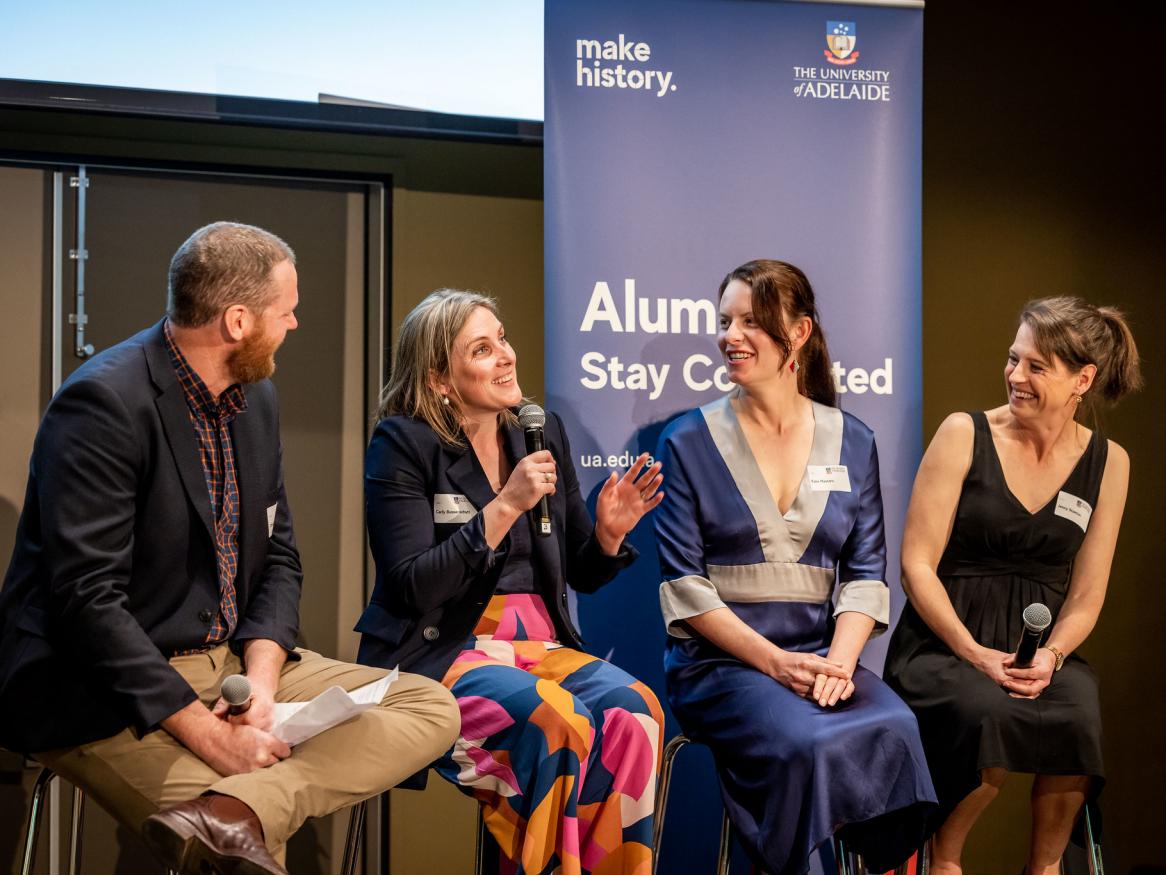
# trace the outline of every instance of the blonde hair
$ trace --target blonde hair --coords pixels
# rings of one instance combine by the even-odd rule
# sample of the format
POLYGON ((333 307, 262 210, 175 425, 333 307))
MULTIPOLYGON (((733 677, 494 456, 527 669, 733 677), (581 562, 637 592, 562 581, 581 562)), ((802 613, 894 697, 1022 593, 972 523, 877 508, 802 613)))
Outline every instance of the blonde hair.
MULTIPOLYGON (((400 328, 390 378, 382 391, 377 415, 379 419, 394 415, 404 415, 425 421, 445 444, 463 446, 466 442, 461 429, 459 404, 456 394, 448 396, 450 404, 443 403, 443 397, 432 387, 431 378, 449 376, 454 341, 475 309, 482 307, 500 319, 497 302, 491 297, 472 291, 446 288, 429 293, 404 319, 400 328)), ((500 423, 513 424, 517 421, 513 413, 507 409, 500 414, 500 423)))

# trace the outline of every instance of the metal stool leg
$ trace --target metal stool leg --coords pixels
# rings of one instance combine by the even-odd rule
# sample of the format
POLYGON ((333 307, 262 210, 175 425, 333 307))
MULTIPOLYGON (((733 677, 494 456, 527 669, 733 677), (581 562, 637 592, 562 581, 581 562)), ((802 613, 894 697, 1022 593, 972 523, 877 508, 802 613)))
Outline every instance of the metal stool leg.
POLYGON ((727 811, 723 815, 721 830, 717 868, 717 875, 729 875, 732 828, 727 811))
POLYGON ((1090 875, 1104 875, 1104 864, 1100 845, 1094 835, 1092 820, 1090 813, 1090 805, 1086 803, 1083 810, 1086 844, 1086 850, 1088 861, 1088 868, 1090 875))
POLYGON ((652 875, 656 875, 658 868, 659 856, 661 849, 670 783, 674 762, 681 748, 690 742, 684 735, 676 735, 666 746, 662 755, 661 767, 657 790, 653 829, 653 852, 652 875))
POLYGON ((360 850, 367 810, 367 799, 353 806, 351 813, 346 836, 344 854, 341 871, 343 875, 355 875, 360 855, 360 850))
POLYGON ((80 875, 81 867, 81 856, 85 795, 79 787, 74 786, 73 791, 71 822, 70 847, 69 875, 80 875))
POLYGON ((484 819, 482 806, 479 803, 478 808, 475 851, 474 870, 474 875, 483 875, 485 850, 487 841, 487 831, 484 819))
POLYGON ((44 768, 37 776, 34 786, 30 804, 24 851, 21 871, 21 875, 31 875, 40 825, 40 819, 45 800, 45 794, 48 786, 55 776, 50 769, 44 768))
POLYGON ((835 858, 837 875, 854 875, 849 854, 843 841, 839 837, 834 837, 832 841, 832 847, 835 858))

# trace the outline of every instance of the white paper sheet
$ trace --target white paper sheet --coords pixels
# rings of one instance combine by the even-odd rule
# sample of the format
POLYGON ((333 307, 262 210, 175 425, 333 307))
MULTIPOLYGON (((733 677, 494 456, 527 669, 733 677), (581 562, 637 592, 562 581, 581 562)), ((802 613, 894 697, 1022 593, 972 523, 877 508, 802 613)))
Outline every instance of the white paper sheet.
POLYGON ((390 687, 399 677, 399 670, 395 667, 390 673, 381 679, 348 692, 339 686, 330 687, 309 702, 276 703, 273 734, 293 747, 308 739, 341 723, 380 703, 390 687))

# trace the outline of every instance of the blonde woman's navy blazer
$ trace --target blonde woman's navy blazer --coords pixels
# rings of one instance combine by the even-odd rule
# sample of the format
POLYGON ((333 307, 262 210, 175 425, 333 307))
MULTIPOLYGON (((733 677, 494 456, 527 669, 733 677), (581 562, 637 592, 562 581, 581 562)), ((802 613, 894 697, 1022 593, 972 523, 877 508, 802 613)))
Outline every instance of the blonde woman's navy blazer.
MULTIPOLYGON (((376 564, 376 581, 372 599, 355 627, 362 635, 358 660, 365 664, 400 668, 439 680, 468 641, 495 588, 506 559, 508 537, 493 551, 486 543, 482 508, 496 496, 471 447, 445 444, 424 421, 400 415, 385 418, 376 427, 366 458, 365 486, 369 542, 376 564), (468 518, 457 522, 435 522, 435 500, 440 494, 444 507, 460 501, 468 518)), ((548 413, 544 439, 558 466, 558 489, 549 497, 553 528, 551 537, 535 537, 533 561, 536 578, 562 644, 581 649, 583 642, 569 614, 567 586, 583 593, 597 591, 637 557, 634 548, 625 543, 615 557, 605 556, 594 537, 592 521, 582 497, 561 419, 548 413)), ((504 447, 512 466, 527 454, 521 428, 504 427, 504 447)))

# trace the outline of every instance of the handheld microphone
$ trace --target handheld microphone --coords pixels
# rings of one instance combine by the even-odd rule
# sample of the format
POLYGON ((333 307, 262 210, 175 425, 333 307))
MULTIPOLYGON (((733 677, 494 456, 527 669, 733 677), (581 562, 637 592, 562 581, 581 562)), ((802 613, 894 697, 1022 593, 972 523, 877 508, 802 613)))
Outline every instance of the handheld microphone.
POLYGON ((235 674, 224 679, 221 685, 220 694, 223 699, 228 705, 228 715, 235 716, 245 713, 251 706, 252 689, 248 678, 243 675, 235 674))
MULTIPOLYGON (((528 455, 545 449, 543 430, 545 422, 545 414, 542 408, 535 404, 528 404, 521 408, 518 415, 518 421, 524 432, 525 444, 528 455)), ((540 536, 548 536, 552 534, 549 503, 545 493, 539 500, 535 508, 536 512, 537 532, 540 536)))
POLYGON ((1046 629, 1051 625, 1052 617, 1050 610, 1042 603, 1033 603, 1024 609, 1022 616, 1024 628, 1017 646, 1014 666, 1018 668, 1027 668, 1031 665, 1046 629))

